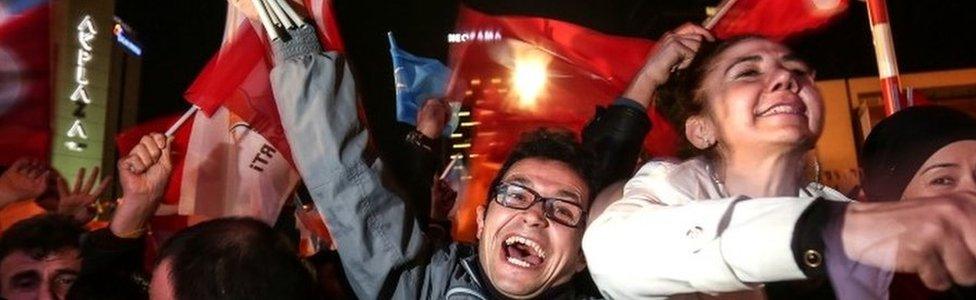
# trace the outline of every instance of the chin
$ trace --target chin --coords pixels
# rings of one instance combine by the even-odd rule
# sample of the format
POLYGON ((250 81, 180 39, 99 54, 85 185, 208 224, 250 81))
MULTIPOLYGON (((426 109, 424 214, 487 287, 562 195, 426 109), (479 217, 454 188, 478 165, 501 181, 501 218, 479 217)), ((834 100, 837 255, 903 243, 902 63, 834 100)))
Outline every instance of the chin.
POLYGON ((817 135, 804 128, 800 130, 793 129, 785 130, 780 130, 774 133, 769 133, 764 136, 769 137, 765 140, 771 144, 785 146, 794 150, 805 151, 814 148, 818 137, 817 135))
POLYGON ((515 299, 525 299, 532 298, 536 296, 542 292, 539 292, 545 289, 538 287, 524 287, 525 283, 513 281, 495 285, 496 290, 497 290, 506 296, 515 299))

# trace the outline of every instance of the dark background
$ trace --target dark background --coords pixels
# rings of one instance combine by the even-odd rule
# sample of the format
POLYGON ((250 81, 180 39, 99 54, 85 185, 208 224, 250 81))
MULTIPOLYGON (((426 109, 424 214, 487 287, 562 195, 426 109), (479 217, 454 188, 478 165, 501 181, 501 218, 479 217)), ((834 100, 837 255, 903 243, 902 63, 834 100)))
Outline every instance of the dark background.
MULTIPOLYGON (((716 5, 718 0, 467 0, 412 0, 390 1, 364 0, 335 0, 336 13, 361 92, 373 136, 387 162, 400 160, 403 133, 410 128, 396 122, 393 83, 386 31, 394 31, 401 48, 418 55, 445 60, 448 48, 446 37, 455 23, 458 5, 464 4, 488 13, 547 17, 571 22, 611 34, 650 38, 654 38, 684 22, 700 22, 704 17, 705 6, 716 5)), ((118 1, 116 14, 136 30, 143 49, 142 89, 138 116, 139 120, 180 112, 189 107, 181 95, 217 48, 221 40, 227 3, 219 0, 179 0, 175 1, 118 1)), ((976 67, 976 0, 887 0, 900 71, 904 73, 976 67)), ((877 71, 865 5, 863 1, 851 0, 849 10, 835 22, 818 32, 788 42, 817 69, 818 79, 875 76, 877 71)))

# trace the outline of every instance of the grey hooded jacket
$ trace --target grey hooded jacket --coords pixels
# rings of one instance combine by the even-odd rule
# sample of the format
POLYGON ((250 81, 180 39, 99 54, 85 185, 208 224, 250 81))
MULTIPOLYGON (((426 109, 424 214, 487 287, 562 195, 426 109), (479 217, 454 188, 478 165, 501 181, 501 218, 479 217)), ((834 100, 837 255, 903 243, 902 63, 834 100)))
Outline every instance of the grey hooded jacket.
MULTIPOLYGON (((428 238, 413 216, 408 213, 403 200, 383 186, 376 170, 362 158, 368 142, 367 132, 358 119, 356 87, 348 65, 336 52, 323 52, 311 27, 306 26, 289 32, 292 38, 285 42, 278 40, 273 42, 275 66, 271 72, 271 83, 283 126, 298 169, 319 211, 327 221, 338 247, 343 267, 356 295, 363 299, 491 299, 491 287, 480 274, 477 257, 468 247, 446 241, 435 241, 428 238)), ((577 298, 571 286, 554 289, 560 295, 546 295, 555 298, 577 298)))

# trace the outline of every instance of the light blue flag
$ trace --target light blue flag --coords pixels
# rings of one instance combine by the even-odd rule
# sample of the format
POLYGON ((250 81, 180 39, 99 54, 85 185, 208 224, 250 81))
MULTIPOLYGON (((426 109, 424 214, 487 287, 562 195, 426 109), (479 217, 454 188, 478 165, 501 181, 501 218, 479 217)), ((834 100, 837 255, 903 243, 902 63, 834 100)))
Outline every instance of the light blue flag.
MULTIPOLYGON (((417 113, 427 99, 444 97, 451 74, 451 70, 438 60, 413 55, 397 47, 392 32, 388 32, 388 36, 394 71, 396 96, 397 120, 415 126, 417 113)), ((452 113, 450 122, 445 127, 444 135, 448 135, 454 131, 458 124, 457 114, 461 105, 451 102, 452 113)))

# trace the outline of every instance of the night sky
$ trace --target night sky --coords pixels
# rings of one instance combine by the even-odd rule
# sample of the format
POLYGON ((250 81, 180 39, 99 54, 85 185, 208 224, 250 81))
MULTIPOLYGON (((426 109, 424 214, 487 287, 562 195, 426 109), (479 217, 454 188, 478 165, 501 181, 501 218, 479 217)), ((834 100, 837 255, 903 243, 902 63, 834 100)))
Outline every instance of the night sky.
MULTIPOLYGON (((393 31, 401 48, 418 55, 445 60, 447 53, 446 35, 453 27, 459 2, 454 0, 411 0, 389 1, 363 0, 336 0, 336 13, 363 99, 373 136, 387 161, 398 161, 401 134, 410 129, 396 122, 393 83, 386 32, 393 31)), ((188 106, 181 95, 217 48, 221 40, 227 2, 215 0, 183 1, 117 1, 116 14, 135 29, 144 49, 139 120, 184 111, 188 106)), ((888 0, 900 71, 904 73, 976 67, 976 0, 888 0)), ((654 38, 684 22, 703 20, 705 5, 714 5, 719 1, 691 0, 548 0, 468 0, 465 4, 488 13, 547 17, 571 22, 611 34, 650 38, 654 38)), ((875 76, 877 72, 864 2, 852 0, 848 12, 822 31, 788 43, 817 69, 818 79, 875 76)))

